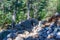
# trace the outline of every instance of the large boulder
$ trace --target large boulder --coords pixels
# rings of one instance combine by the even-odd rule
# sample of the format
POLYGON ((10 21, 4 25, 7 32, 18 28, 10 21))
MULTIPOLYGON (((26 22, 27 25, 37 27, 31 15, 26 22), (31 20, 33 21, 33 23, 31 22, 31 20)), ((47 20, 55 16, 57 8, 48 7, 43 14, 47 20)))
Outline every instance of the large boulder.
POLYGON ((34 26, 38 25, 38 20, 33 18, 34 19, 29 19, 24 21, 19 24, 19 23, 15 25, 15 27, 13 28, 20 30, 22 30, 31 31, 34 26))

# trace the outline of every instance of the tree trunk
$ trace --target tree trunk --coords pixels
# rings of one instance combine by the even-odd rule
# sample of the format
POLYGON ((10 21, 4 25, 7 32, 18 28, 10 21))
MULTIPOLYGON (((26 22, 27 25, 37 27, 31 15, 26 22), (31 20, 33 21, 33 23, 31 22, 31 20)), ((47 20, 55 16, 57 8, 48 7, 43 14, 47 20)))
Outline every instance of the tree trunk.
POLYGON ((29 1, 31 0, 27 0, 27 19, 30 19, 30 8, 31 6, 29 1))

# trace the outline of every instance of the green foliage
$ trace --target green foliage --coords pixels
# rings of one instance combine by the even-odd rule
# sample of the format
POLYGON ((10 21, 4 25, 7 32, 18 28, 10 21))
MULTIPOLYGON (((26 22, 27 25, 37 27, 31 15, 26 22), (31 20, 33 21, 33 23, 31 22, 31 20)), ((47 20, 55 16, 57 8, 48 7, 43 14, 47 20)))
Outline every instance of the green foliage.
MULTIPOLYGON (((0 3, 0 25, 5 23, 6 21, 8 24, 11 24, 12 23, 12 15, 14 12, 13 10, 15 10, 16 9, 16 23, 18 23, 19 21, 22 21, 27 19, 27 15, 26 14, 27 14, 27 11, 29 11, 27 10, 27 3, 28 3, 28 0, 18 0, 18 3, 17 0, 4 0, 0 3)), ((31 7, 30 7, 30 16, 31 18, 34 18, 34 12, 35 12, 36 16, 35 18, 37 18, 40 17, 40 19, 43 19, 46 18, 47 10, 49 10, 49 8, 47 8, 50 5, 48 4, 49 3, 48 1, 50 0, 31 0, 29 3, 31 4, 31 7), (37 12, 35 10, 37 10, 37 12), (47 4, 48 4, 48 5, 47 4)), ((60 8, 60 6, 58 5, 58 10, 60 10, 59 8, 60 8)), ((54 5, 54 4, 53 4, 54 5)), ((51 7, 50 8, 51 8, 51 7)))
POLYGON ((59 12, 60 14, 60 0, 58 0, 57 8, 57 12, 59 12))
POLYGON ((46 15, 47 13, 45 9, 43 9, 40 13, 39 15, 41 19, 42 19, 46 18, 46 15))

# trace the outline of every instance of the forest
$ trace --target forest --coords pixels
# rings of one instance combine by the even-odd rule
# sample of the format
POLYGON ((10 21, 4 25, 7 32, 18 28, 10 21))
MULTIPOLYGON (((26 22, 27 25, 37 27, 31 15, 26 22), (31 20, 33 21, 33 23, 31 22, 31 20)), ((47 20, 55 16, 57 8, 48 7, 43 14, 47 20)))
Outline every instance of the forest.
POLYGON ((0 0, 0 40, 60 40, 60 0, 0 0))

